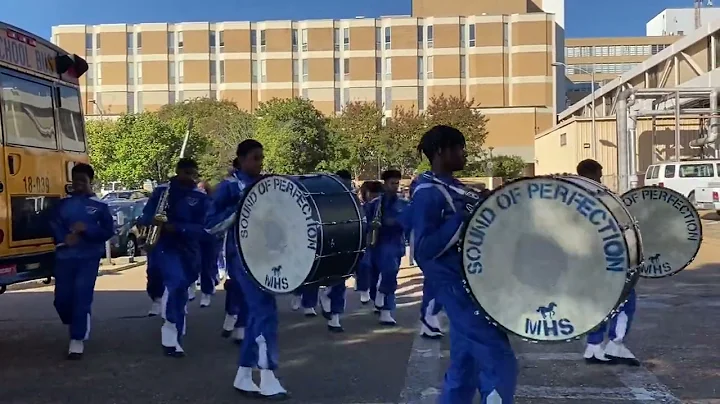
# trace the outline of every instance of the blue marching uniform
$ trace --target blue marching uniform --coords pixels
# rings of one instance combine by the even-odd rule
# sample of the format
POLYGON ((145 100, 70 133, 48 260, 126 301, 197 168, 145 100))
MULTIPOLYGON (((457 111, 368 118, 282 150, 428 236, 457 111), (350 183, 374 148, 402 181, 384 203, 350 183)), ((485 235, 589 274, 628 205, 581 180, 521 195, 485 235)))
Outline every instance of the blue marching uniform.
POLYGON ((308 285, 306 286, 302 286, 293 291, 293 311, 303 307, 306 316, 315 316, 316 314, 314 308, 317 306, 319 298, 319 286, 313 285, 308 285))
POLYGON ((608 322, 601 325, 587 336, 587 347, 583 357, 590 362, 597 363, 616 361, 623 362, 630 365, 639 366, 640 362, 635 357, 625 346, 623 342, 631 328, 635 313, 637 296, 634 287, 630 293, 627 300, 620 309, 619 313, 608 322), (607 332, 609 341, 605 347, 602 346, 607 332))
POLYGON ((200 242, 205 236, 204 223, 209 203, 206 194, 194 187, 188 187, 180 183, 175 179, 171 179, 169 183, 157 186, 144 209, 140 222, 147 226, 151 225, 162 194, 167 192, 167 204, 166 215, 168 219, 167 223, 175 228, 174 232, 162 230, 157 243, 149 253, 149 257, 153 264, 161 272, 164 288, 162 313, 165 321, 161 329, 162 345, 167 355, 183 356, 182 340, 186 330, 186 314, 188 298, 188 288, 196 282, 200 273, 201 261, 200 242))
MULTIPOLYGON (((202 265, 200 275, 200 285, 204 300, 208 296, 215 295, 216 287, 219 283, 218 257, 221 245, 218 236, 207 234, 201 241, 201 249, 202 265)), ((204 306, 209 305, 209 301, 207 302, 201 302, 201 307, 204 306)))
MULTIPOLYGON (((384 194, 365 205, 364 209, 368 224, 372 222, 378 209, 378 204, 382 204, 382 222, 376 245, 366 249, 363 264, 371 268, 370 275, 371 279, 370 288, 370 294, 375 303, 375 307, 381 312, 381 324, 395 324, 394 319, 390 316, 390 312, 395 309, 395 292, 397 288, 397 279, 401 259, 405 254, 405 244, 404 237, 405 231, 402 225, 402 213, 409 202, 394 195, 384 194)), ((368 225, 369 232, 372 226, 368 225)))
POLYGON ((246 276, 243 267, 236 240, 237 236, 232 230, 243 194, 243 190, 253 182, 252 178, 237 170, 231 177, 222 181, 216 188, 212 196, 212 206, 206 222, 207 231, 212 235, 222 237, 221 252, 226 269, 226 279, 223 286, 226 291, 225 309, 226 315, 223 327, 223 338, 233 336, 237 342, 244 338, 247 321, 248 309, 240 279, 246 276))
POLYGON ((57 248, 55 258, 55 292, 54 305, 62 322, 70 327, 71 353, 82 354, 82 341, 89 339, 91 310, 95 284, 98 273, 100 260, 105 252, 105 242, 114 235, 114 224, 112 216, 107 205, 93 195, 73 195, 61 200, 55 208, 50 224, 56 245, 60 244, 57 248), (71 246, 63 244, 66 236, 71 233, 71 228, 75 222, 85 223, 86 231, 80 234, 78 244, 71 246), (74 350, 73 344, 80 346, 74 350))
MULTIPOLYGON (((450 364, 445 376, 444 384, 439 403, 454 404, 472 403, 476 390, 479 390, 483 404, 499 402, 506 404, 513 402, 517 378, 517 361, 506 334, 489 322, 464 289, 462 279, 462 258, 456 247, 464 220, 463 203, 459 200, 455 201, 448 190, 441 185, 433 184, 432 180, 421 177, 413 198, 412 223, 415 257, 429 284, 433 285, 437 300, 443 305, 450 322, 450 364), (431 186, 423 186, 426 182, 431 186)), ((461 186, 451 175, 441 180, 461 186)))

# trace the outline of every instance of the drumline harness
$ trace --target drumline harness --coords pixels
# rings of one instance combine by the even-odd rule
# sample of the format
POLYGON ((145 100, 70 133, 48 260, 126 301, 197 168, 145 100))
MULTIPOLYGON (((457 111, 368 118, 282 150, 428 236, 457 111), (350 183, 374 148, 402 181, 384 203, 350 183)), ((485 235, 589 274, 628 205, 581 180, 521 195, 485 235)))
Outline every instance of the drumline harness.
MULTIPOLYGON (((227 218, 221 222, 209 229, 205 229, 209 234, 217 236, 217 235, 222 233, 222 239, 223 239, 221 251, 220 253, 227 267, 227 242, 229 229, 235 221, 237 216, 237 212, 234 212, 227 218)), ((238 179, 235 173, 226 180, 231 183, 236 183, 242 195, 246 187, 244 183, 238 179)), ((230 272, 226 270, 226 277, 230 278, 230 272)))

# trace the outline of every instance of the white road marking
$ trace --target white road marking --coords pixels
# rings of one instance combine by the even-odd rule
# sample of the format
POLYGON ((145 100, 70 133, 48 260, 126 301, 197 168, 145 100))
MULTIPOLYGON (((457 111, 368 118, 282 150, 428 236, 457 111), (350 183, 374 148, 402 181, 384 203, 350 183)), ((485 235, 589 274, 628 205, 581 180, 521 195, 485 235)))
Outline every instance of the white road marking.
POLYGON ((521 386, 516 387, 516 397, 528 398, 545 399, 582 400, 580 401, 593 400, 600 400, 616 402, 619 401, 628 401, 632 402, 639 401, 656 401, 649 395, 645 398, 638 398, 638 395, 626 388, 606 388, 584 387, 557 387, 535 386, 521 386))
POLYGON ((625 386, 636 394, 638 400, 644 400, 644 397, 651 397, 652 400, 666 403, 681 404, 680 400, 672 394, 669 388, 658 380, 657 377, 642 366, 638 368, 628 368, 620 369, 617 373, 619 379, 625 386))
MULTIPOLYGON (((436 402, 436 397, 440 393, 438 389, 431 386, 437 386, 439 382, 441 361, 441 341, 424 339, 418 333, 413 342, 410 357, 407 366, 405 384, 400 396, 400 404, 431 404, 436 402)), ((417 330, 420 331, 420 322, 418 322, 417 330)))

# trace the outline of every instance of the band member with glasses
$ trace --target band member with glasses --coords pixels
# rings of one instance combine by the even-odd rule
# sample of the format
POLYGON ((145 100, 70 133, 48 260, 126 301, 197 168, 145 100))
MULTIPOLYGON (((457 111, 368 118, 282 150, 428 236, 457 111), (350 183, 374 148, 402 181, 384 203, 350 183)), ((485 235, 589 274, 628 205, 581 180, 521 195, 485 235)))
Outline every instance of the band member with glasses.
MULTIPOLYGON (((363 256, 356 272, 356 281, 355 290, 360 292, 360 302, 364 305, 370 302, 371 298, 371 293, 374 300, 377 280, 373 281, 372 271, 373 271, 370 255, 366 253, 363 256)), ((383 184, 379 181, 365 181, 360 188, 360 200, 364 207, 371 201, 380 196, 383 192, 383 184)), ((369 229, 371 219, 366 216, 367 224, 369 229)), ((363 209, 363 214, 365 214, 365 209, 363 209)))
POLYGON ((204 229, 204 223, 209 205, 208 196, 197 188, 198 168, 197 163, 189 158, 181 158, 176 165, 176 175, 170 179, 169 183, 160 186, 155 189, 144 209, 140 222, 145 225, 154 225, 159 227, 160 234, 156 244, 150 252, 151 258, 161 271, 164 285, 163 304, 164 323, 161 328, 161 341, 165 354, 172 357, 182 357, 186 354, 181 343, 186 332, 186 319, 189 287, 197 281, 201 266, 201 240, 207 236, 204 229), (167 198, 165 208, 158 206, 163 198, 167 198))
POLYGON ((395 308, 395 292, 397 288, 397 279, 401 259, 405 254, 405 242, 404 235, 405 231, 400 220, 402 211, 407 207, 407 201, 398 197, 398 190, 401 177, 401 173, 397 170, 388 170, 382 173, 383 187, 383 194, 366 204, 364 208, 368 223, 369 239, 365 255, 368 256, 371 280, 369 293, 374 302, 376 311, 380 312, 379 322, 383 325, 395 325, 396 321, 392 316, 392 312, 395 308))
POLYGON ((89 339, 91 324, 91 309, 100 260, 105 252, 105 244, 114 234, 114 222, 107 204, 96 197, 92 190, 92 182, 94 178, 94 170, 90 165, 81 163, 72 167, 72 193, 57 204, 51 212, 50 226, 56 246, 55 265, 54 275, 55 279, 54 305, 63 324, 68 325, 70 340, 67 359, 80 359, 84 352, 84 341, 89 339))
MULTIPOLYGON (((622 306, 619 313, 608 322, 601 325, 587 336, 587 345, 583 356, 587 363, 598 364, 625 364, 631 366, 640 366, 640 362, 624 344, 624 339, 631 327, 636 309, 636 293, 634 287, 630 293, 627 300, 622 306), (606 331, 609 341, 604 345, 606 331)), ((603 174, 603 166, 593 159, 587 159, 580 162, 577 167, 577 174, 581 176, 601 183, 603 174)))
POLYGON ((234 388, 244 394, 254 397, 273 399, 285 399, 289 397, 288 392, 281 385, 274 372, 278 365, 279 350, 278 345, 278 316, 275 296, 261 289, 244 269, 233 231, 228 231, 235 221, 245 190, 260 178, 264 157, 262 144, 254 139, 248 139, 239 144, 236 152, 238 165, 232 180, 223 181, 218 187, 213 198, 213 207, 207 225, 208 230, 212 235, 227 231, 227 240, 226 251, 232 288, 243 293, 248 312, 247 323, 240 351, 239 366, 233 384, 234 388), (253 368, 260 369, 260 386, 256 385, 252 377, 253 368))
POLYGON ((419 178, 417 189, 413 193, 412 224, 415 258, 429 283, 435 287, 436 299, 443 305, 450 322, 450 361, 439 402, 443 404, 470 404, 479 389, 482 404, 501 403, 512 404, 516 386, 518 366, 515 356, 506 334, 489 322, 464 289, 462 259, 457 247, 461 229, 467 215, 462 199, 453 191, 433 181, 432 177, 451 185, 464 186, 453 176, 454 172, 462 170, 466 164, 465 139, 460 130, 444 125, 437 125, 423 135, 417 149, 429 159, 432 170, 419 178), (422 186, 427 183, 433 186, 422 186))

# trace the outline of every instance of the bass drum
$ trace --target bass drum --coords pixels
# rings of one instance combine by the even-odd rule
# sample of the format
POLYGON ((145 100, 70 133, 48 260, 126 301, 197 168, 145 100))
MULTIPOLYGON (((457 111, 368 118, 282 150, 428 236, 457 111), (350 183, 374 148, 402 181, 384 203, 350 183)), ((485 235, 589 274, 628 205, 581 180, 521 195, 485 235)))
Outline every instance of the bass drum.
POLYGON ((625 206, 637 221, 643 237, 643 244, 647 258, 640 270, 640 276, 646 278, 660 278, 677 274, 691 264, 698 253, 702 243, 702 223, 698 212, 689 200, 681 194, 671 189, 654 186, 646 186, 630 190, 621 196, 625 206))
POLYGON ((261 179, 248 188, 241 203, 235 228, 240 254, 247 272, 261 288, 269 292, 280 294, 290 293, 304 285, 317 285, 328 286, 344 280, 354 273, 364 250, 364 220, 358 199, 338 176, 325 174, 314 174, 298 176, 269 175, 261 179))
POLYGON ((519 179, 494 190, 475 210, 466 224, 461 241, 465 281, 468 292, 493 324, 528 341, 543 342, 567 341, 580 338, 614 315, 625 300, 637 278, 637 267, 642 259, 638 230, 618 199, 599 197, 597 187, 582 181, 559 177, 548 176, 519 179))

